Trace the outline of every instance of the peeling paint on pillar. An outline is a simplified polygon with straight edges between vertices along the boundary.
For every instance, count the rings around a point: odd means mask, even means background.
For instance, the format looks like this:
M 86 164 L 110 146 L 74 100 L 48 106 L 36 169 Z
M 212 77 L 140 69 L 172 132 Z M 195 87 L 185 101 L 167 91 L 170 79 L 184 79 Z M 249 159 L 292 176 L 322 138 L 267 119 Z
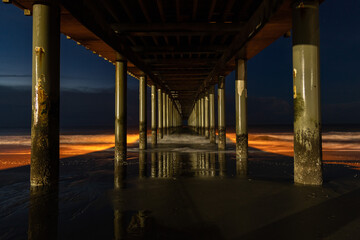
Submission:
M 319 55 L 319 5 L 318 1 L 308 1 L 306 2 L 298 2 L 293 5 L 293 69 L 294 91 L 294 182 L 298 184 L 313 185 L 322 185 L 322 151 L 321 128 L 320 97 L 320 78 Z
M 219 76 L 218 91 L 218 135 L 219 139 L 218 144 L 218 149 L 224 150 L 226 147 L 226 130 L 225 111 L 225 77 L 221 76 Z
M 54 185 L 58 183 L 59 171 L 59 100 L 60 82 L 59 78 L 60 74 L 60 14 L 58 6 L 55 3 L 51 4 L 33 4 L 33 40 L 32 79 L 32 106 L 31 151 L 30 184 L 34 186 Z
M 152 142 L 153 146 L 157 145 L 157 127 L 156 114 L 157 116 L 156 107 L 156 87 L 157 86 L 153 85 L 151 87 L 151 122 L 152 138 Z
M 114 155 L 115 161 L 126 161 L 127 141 L 127 62 L 125 58 L 117 52 L 116 56 L 115 73 L 115 150 Z
M 139 149 L 146 149 L 147 147 L 147 121 L 146 92 L 146 86 L 147 88 L 146 81 L 146 76 L 141 76 L 139 80 Z

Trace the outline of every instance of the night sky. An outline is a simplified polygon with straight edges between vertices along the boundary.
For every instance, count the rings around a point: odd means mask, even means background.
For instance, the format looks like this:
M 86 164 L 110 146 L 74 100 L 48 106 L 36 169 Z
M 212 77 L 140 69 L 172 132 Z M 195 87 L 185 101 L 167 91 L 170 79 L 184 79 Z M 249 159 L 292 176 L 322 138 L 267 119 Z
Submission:
M 324 124 L 360 124 L 360 78 L 358 73 L 360 66 L 360 13 L 360 0 L 326 0 L 320 7 L 321 100 L 322 108 L 322 120 Z M 114 66 L 73 41 L 67 39 L 62 34 L 61 41 L 61 128 L 86 127 L 112 127 L 114 120 Z M 13 128 L 29 128 L 31 119 L 31 77 L 32 17 L 24 16 L 23 11 L 14 6 L 0 3 L 0 117 L 0 129 Z M 292 124 L 292 49 L 291 38 L 281 38 L 248 62 L 248 106 L 249 124 Z M 138 122 L 138 80 L 128 77 L 128 124 L 135 126 Z M 227 120 L 228 125 L 232 125 L 234 121 L 234 72 L 226 78 Z

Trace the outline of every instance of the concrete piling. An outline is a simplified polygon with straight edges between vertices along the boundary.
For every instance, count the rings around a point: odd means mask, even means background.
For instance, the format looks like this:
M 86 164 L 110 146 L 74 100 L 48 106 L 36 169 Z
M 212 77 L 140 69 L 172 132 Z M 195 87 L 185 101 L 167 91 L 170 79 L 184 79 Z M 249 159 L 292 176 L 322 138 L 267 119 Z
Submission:
M 210 143 L 216 143 L 216 139 L 215 124 L 215 86 L 211 86 L 209 90 L 209 133 Z
M 146 89 L 147 85 L 146 84 L 146 76 L 141 76 L 139 80 L 139 149 L 146 149 L 147 147 L 147 113 L 146 94 Z
M 60 72 L 60 8 L 54 1 L 48 4 L 36 3 L 33 6 L 33 34 L 32 57 L 32 110 L 31 133 L 31 155 L 30 178 L 31 186 L 40 186 L 57 184 L 59 176 L 59 114 Z
M 209 96 L 208 91 L 205 92 L 204 103 L 204 125 L 205 137 L 208 138 L 209 138 Z
M 320 96 L 320 78 L 319 55 L 319 1 L 296 2 L 293 6 L 293 59 L 294 123 L 294 182 L 299 184 L 312 185 L 321 185 L 323 181 L 322 178 L 322 150 L 321 127 Z
M 159 87 L 158 92 L 158 122 L 159 136 L 162 140 L 163 137 L 163 112 L 162 114 L 163 110 L 162 95 L 162 91 Z
M 127 62 L 125 58 L 117 52 L 116 56 L 115 73 L 115 150 L 114 155 L 116 161 L 122 161 L 126 160 L 127 136 Z
M 225 77 L 223 76 L 219 76 L 218 85 L 218 135 L 219 139 L 218 144 L 218 149 L 223 150 L 226 148 L 226 130 L 225 111 Z
M 163 118 L 162 116 L 163 126 L 163 134 L 167 134 L 166 116 L 166 106 L 167 108 L 166 99 L 166 93 L 163 92 L 162 95 L 162 114 Z
M 156 87 L 157 86 L 153 85 L 151 87 L 151 121 L 152 139 L 151 139 L 153 146 L 155 146 L 157 145 L 157 121 L 156 114 L 157 116 L 156 105 L 156 91 L 157 93 Z
M 247 160 L 248 156 L 248 140 L 247 117 L 247 81 L 246 64 L 246 60 L 241 59 L 237 59 L 235 63 L 236 67 L 235 72 L 235 110 L 236 114 L 235 118 L 236 130 L 236 153 L 238 157 L 244 159 L 243 161 Z

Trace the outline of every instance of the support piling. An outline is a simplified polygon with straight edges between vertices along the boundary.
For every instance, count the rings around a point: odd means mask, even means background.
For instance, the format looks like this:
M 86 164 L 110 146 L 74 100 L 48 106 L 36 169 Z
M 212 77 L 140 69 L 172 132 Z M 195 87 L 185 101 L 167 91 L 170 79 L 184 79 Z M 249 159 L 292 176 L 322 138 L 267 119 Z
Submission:
M 236 69 L 235 70 L 235 107 L 236 117 L 235 121 L 236 127 L 236 153 L 238 158 L 242 159 L 243 162 L 247 160 L 248 156 L 248 140 L 247 117 L 247 77 L 246 60 L 241 59 L 237 59 L 235 62 Z
M 158 122 L 159 136 L 162 140 L 163 136 L 163 110 L 162 105 L 163 107 L 162 98 L 162 90 L 160 89 L 158 89 Z
M 126 160 L 127 142 L 127 62 L 125 58 L 117 52 L 116 56 L 115 73 L 115 150 L 114 155 L 116 161 L 122 161 Z
M 204 125 L 205 137 L 208 138 L 209 138 L 209 95 L 208 91 L 205 92 L 204 103 Z
M 147 88 L 146 81 L 146 76 L 140 76 L 139 83 L 139 149 L 146 149 L 147 147 L 147 113 L 146 94 L 146 86 Z
M 153 85 L 151 87 L 151 122 L 152 138 L 152 142 L 153 146 L 157 145 L 157 121 L 156 117 L 157 113 L 156 108 L 156 91 L 157 93 L 156 87 L 157 86 Z
M 218 149 L 223 150 L 226 148 L 226 130 L 225 111 L 225 77 L 223 76 L 219 76 L 218 87 L 218 135 L 219 139 L 218 144 Z
M 162 117 L 163 123 L 163 134 L 167 134 L 166 116 L 166 105 L 167 107 L 166 100 L 166 93 L 163 92 L 162 95 L 162 111 L 163 119 Z
M 311 185 L 321 185 L 323 181 L 322 176 L 322 151 L 321 128 L 320 95 L 320 77 L 319 54 L 319 1 L 299 1 L 294 3 L 293 8 L 293 52 L 294 114 L 294 182 L 298 184 Z
M 30 178 L 31 186 L 39 186 L 54 185 L 58 183 L 59 173 L 59 103 L 60 81 L 60 8 L 54 1 L 48 4 L 38 3 L 33 4 L 33 30 L 32 61 L 32 110 L 31 133 L 31 155 Z
M 209 90 L 209 126 L 210 128 L 209 133 L 210 143 L 216 143 L 216 139 L 215 124 L 215 86 L 211 86 Z

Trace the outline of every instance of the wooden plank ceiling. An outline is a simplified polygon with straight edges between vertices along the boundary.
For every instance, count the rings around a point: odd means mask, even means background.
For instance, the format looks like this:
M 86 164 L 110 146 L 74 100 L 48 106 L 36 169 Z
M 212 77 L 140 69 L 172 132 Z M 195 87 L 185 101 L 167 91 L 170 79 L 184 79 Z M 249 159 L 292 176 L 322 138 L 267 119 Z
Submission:
M 148 85 L 155 84 L 169 94 L 175 101 L 184 118 L 188 117 L 194 102 L 209 86 L 217 83 L 217 76 L 229 74 L 234 68 L 234 58 L 239 57 L 250 59 L 277 39 L 291 29 L 291 0 L 100 0 L 60 0 L 61 10 L 61 32 L 100 56 L 114 64 L 116 50 L 129 59 L 128 68 L 128 73 L 136 77 L 146 73 L 149 79 Z M 18 7 L 32 11 L 33 0 L 17 0 L 11 2 Z

